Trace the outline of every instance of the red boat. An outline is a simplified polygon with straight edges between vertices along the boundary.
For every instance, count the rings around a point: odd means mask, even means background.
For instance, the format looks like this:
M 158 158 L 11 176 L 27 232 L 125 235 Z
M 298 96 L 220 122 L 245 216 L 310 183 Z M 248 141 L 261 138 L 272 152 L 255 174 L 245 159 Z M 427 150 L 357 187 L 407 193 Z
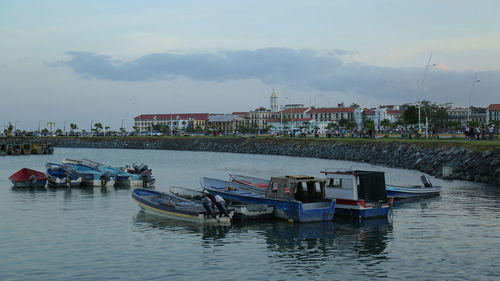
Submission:
M 27 168 L 23 168 L 18 171 L 9 177 L 9 180 L 13 183 L 14 187 L 45 187 L 47 181 L 47 177 L 45 173 L 34 170 Z

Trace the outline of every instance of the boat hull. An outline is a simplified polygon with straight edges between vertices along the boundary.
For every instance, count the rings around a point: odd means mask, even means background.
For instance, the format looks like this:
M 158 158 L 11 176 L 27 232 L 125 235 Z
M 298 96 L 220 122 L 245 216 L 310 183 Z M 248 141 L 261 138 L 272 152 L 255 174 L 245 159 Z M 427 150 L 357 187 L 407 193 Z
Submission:
M 15 188 L 43 188 L 47 184 L 47 180 L 38 180 L 33 184 L 32 182 L 26 181 L 13 181 L 11 180 L 12 183 Z
M 185 211 L 177 209 L 174 207 L 154 203 L 143 198 L 137 195 L 136 189 L 132 193 L 132 198 L 139 206 L 142 210 L 149 214 L 163 217 L 173 219 L 190 222 L 206 224 L 231 224 L 231 219 L 228 217 L 221 217 L 217 219 L 213 218 L 206 214 L 202 213 Z
M 396 199 L 402 199 L 423 198 L 428 197 L 439 196 L 442 189 L 441 187 L 419 187 L 413 188 L 409 187 L 387 186 L 386 189 L 388 196 L 392 196 Z
M 335 210 L 335 200 L 322 202 L 310 203 L 304 203 L 296 201 L 286 201 L 269 199 L 260 197 L 246 196 L 239 195 L 226 192 L 222 192 L 217 190 L 205 187 L 207 191 L 214 195 L 218 195 L 230 201 L 248 204 L 260 204 L 274 207 L 274 211 L 273 215 L 278 218 L 300 222 L 304 222 L 325 221 L 332 220 Z
M 370 208 L 362 207 L 358 207 L 341 204 L 338 204 L 335 213 L 335 217 L 347 217 L 345 216 L 361 219 L 369 219 L 376 218 L 387 217 L 390 212 L 391 208 L 390 206 L 374 207 L 368 207 Z

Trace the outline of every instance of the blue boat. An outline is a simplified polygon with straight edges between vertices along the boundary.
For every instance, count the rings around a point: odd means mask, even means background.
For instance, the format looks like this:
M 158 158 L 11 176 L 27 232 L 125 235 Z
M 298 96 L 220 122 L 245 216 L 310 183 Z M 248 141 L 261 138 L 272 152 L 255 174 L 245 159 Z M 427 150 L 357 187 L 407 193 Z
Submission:
M 83 164 L 77 164 L 65 163 L 65 166 L 72 172 L 77 175 L 81 177 L 81 184 L 91 186 L 106 186 L 107 184 L 112 185 L 114 184 L 114 180 L 111 177 L 109 173 L 105 173 L 94 168 Z
M 203 204 L 199 203 L 170 194 L 147 189 L 137 188 L 132 191 L 132 197 L 138 204 L 141 209 L 148 213 L 163 217 L 185 221 L 207 224 L 230 224 L 232 213 L 228 216 L 221 215 L 215 211 L 206 209 Z
M 420 185 L 409 186 L 387 185 L 386 189 L 388 196 L 392 196 L 396 199 L 404 199 L 421 198 L 428 197 L 439 196 L 442 190 L 442 186 L 433 186 L 429 179 L 424 175 L 422 175 L 421 178 L 423 185 L 419 186 Z
M 339 169 L 327 170 L 320 172 L 325 174 L 327 179 L 326 190 L 326 198 L 335 198 L 337 201 L 337 209 L 335 213 L 335 217 L 340 217 L 345 216 L 357 219 L 363 219 L 385 217 L 389 215 L 392 208 L 393 198 L 388 195 L 385 189 L 385 176 L 383 172 L 375 171 L 353 170 L 343 170 Z
M 124 169 L 110 166 L 86 159 L 75 160 L 67 158 L 63 160 L 63 163 L 74 165 L 82 165 L 96 171 L 100 172 L 106 176 L 109 176 L 112 180 L 114 185 L 119 186 L 140 186 L 145 187 L 150 186 L 154 184 L 155 180 L 150 169 L 141 170 L 141 173 L 130 173 Z M 102 180 L 100 176 L 98 180 Z
M 70 170 L 70 168 L 66 166 L 54 163 L 46 163 L 46 173 L 48 177 L 48 186 L 53 187 L 75 187 L 80 185 L 82 177 L 78 175 Z
M 260 204 L 274 207 L 273 216 L 291 221 L 303 222 L 322 221 L 327 221 L 332 220 L 335 210 L 335 200 L 329 200 L 325 198 L 325 180 L 304 176 L 288 176 L 284 177 L 272 177 L 268 188 L 263 192 L 254 188 L 250 188 L 246 185 L 220 180 L 203 177 L 199 183 L 205 190 L 215 195 L 218 195 L 229 201 L 250 204 Z

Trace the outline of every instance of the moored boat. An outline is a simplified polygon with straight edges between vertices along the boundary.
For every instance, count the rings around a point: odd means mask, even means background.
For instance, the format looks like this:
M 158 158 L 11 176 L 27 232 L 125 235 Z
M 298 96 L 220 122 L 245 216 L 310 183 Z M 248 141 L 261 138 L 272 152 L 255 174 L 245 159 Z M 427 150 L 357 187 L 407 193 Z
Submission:
M 48 186 L 53 187 L 76 187 L 80 185 L 82 180 L 82 177 L 70 170 L 70 168 L 66 166 L 54 163 L 46 163 L 46 173 L 48 177 Z
M 89 166 L 81 164 L 71 164 L 67 163 L 69 164 L 65 164 L 68 170 L 81 177 L 81 184 L 89 186 L 99 186 L 114 185 L 114 181 L 109 174 L 95 169 Z
M 237 220 L 247 220 L 266 219 L 271 218 L 274 210 L 273 206 L 269 206 L 260 204 L 231 204 L 227 207 L 234 212 L 233 218 Z M 203 198 L 207 195 L 205 192 L 181 187 L 170 187 L 170 193 L 176 196 L 189 200 L 200 203 L 202 203 Z
M 21 147 L 21 154 L 27 155 L 31 154 L 32 150 L 32 144 L 22 144 Z
M 140 186 L 145 187 L 154 185 L 155 179 L 152 174 L 152 171 L 145 166 L 145 169 L 137 170 L 137 173 L 131 173 L 125 169 L 114 167 L 86 159 L 82 159 L 78 160 L 65 158 L 63 159 L 63 163 L 74 165 L 83 165 L 91 168 L 97 171 L 104 173 L 112 178 L 114 185 L 119 186 Z
M 325 180 L 306 176 L 285 176 L 283 177 L 272 177 L 270 183 L 266 189 L 252 187 L 245 185 L 232 182 L 208 178 L 202 178 L 200 182 L 201 186 L 207 191 L 215 195 L 218 195 L 229 201 L 250 204 L 260 204 L 274 207 L 274 216 L 291 221 L 303 222 L 322 221 L 332 220 L 335 209 L 335 200 L 329 200 L 325 198 Z
M 148 189 L 137 188 L 132 191 L 132 197 L 138 204 L 141 209 L 148 213 L 179 220 L 208 224 L 230 224 L 232 215 L 224 216 L 218 213 L 212 213 L 212 210 L 207 210 L 203 204 L 169 194 Z
M 392 206 L 393 198 L 387 196 L 385 188 L 385 176 L 383 172 L 358 170 L 343 170 L 339 169 L 331 170 L 327 170 L 320 172 L 324 173 L 327 179 L 326 194 L 326 198 L 333 198 L 337 200 L 337 205 L 336 216 L 348 216 L 354 218 L 360 219 L 382 217 L 388 217 Z
M 424 175 L 422 175 L 421 178 L 423 185 L 405 186 L 401 186 L 388 184 L 386 189 L 388 196 L 392 196 L 396 199 L 404 199 L 419 198 L 428 197 L 439 196 L 442 190 L 442 186 L 433 186 L 429 179 Z
M 47 176 L 42 172 L 34 170 L 27 168 L 22 168 L 15 173 L 10 176 L 9 180 L 13 183 L 14 187 L 45 187 L 47 180 Z
M 7 155 L 7 145 L 5 144 L 0 144 L 0 156 L 4 156 Z

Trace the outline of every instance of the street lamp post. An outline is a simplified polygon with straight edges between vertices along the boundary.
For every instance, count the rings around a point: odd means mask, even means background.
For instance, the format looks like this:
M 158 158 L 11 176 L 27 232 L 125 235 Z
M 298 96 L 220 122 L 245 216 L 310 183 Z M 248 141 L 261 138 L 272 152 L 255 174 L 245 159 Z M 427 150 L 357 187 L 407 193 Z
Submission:
M 122 119 L 121 122 L 121 127 L 120 129 L 122 133 L 122 135 L 125 135 L 126 131 L 124 127 L 124 121 L 126 121 L 126 119 Z
M 38 131 L 37 129 L 38 133 L 40 133 L 40 129 L 41 127 L 40 123 L 43 121 L 46 121 L 44 120 L 39 120 L 38 123 Z
M 432 56 L 432 53 L 431 53 L 427 63 L 422 81 L 420 87 L 422 92 L 423 90 L 424 82 L 425 82 L 428 71 L 430 67 L 433 67 L 437 65 L 435 64 L 430 64 Z M 421 105 L 422 101 L 419 101 L 418 105 L 418 124 L 419 134 L 421 130 Z
M 477 73 L 475 73 L 474 76 L 473 83 L 472 81 L 471 87 L 469 92 L 468 105 L 467 120 L 468 124 L 470 122 L 471 108 L 471 97 L 473 89 L 476 84 L 480 82 L 481 81 L 477 79 Z
M 68 120 L 64 120 L 63 127 L 63 132 L 66 137 L 66 122 L 70 121 Z
M 93 136 L 92 130 L 93 122 L 97 120 L 91 120 L 90 125 L 90 136 Z
M 14 123 L 14 135 L 18 134 L 17 133 L 17 126 L 16 125 L 18 124 L 16 123 L 21 121 L 16 121 Z

